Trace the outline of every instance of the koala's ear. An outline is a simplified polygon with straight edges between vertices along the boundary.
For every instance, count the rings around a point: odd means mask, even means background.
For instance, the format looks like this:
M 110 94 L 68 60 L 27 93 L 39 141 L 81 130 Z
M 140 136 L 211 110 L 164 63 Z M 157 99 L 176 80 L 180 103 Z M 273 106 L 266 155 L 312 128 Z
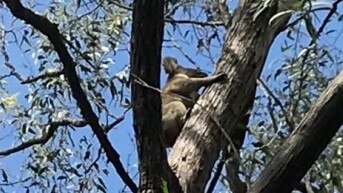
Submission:
M 163 60 L 163 66 L 165 70 L 165 71 L 167 74 L 171 74 L 175 73 L 175 72 L 178 67 L 178 63 L 176 59 L 177 58 L 169 57 L 165 57 Z

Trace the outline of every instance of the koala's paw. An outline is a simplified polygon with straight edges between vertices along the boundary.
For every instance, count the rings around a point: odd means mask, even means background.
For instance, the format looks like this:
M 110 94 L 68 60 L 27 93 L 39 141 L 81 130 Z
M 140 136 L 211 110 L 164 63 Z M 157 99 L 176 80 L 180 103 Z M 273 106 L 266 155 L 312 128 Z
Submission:
M 217 81 L 219 82 L 227 80 L 227 75 L 225 73 L 221 72 L 217 74 L 216 77 L 217 77 L 216 80 Z

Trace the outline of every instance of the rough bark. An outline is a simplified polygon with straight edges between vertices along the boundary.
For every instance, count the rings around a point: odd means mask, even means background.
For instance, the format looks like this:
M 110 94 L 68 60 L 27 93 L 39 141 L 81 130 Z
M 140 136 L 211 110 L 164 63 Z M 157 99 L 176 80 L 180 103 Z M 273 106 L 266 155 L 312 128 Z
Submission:
M 343 123 L 343 110 L 342 106 L 343 102 L 343 72 L 341 72 L 328 86 L 323 92 L 315 104 L 303 119 L 296 129 L 283 144 L 277 153 L 263 171 L 256 181 L 247 192 L 250 193 L 272 193 L 276 192 L 281 193 L 286 193 L 291 192 L 310 168 L 312 164 L 316 161 L 318 157 L 328 144 L 332 138 L 339 129 Z
M 283 20 L 272 26 L 267 24 L 272 15 L 276 13 L 276 7 L 266 9 L 254 22 L 253 17 L 254 11 L 250 6 L 253 1 L 245 1 L 241 1 L 233 17 L 232 25 L 226 38 L 223 47 L 221 56 L 217 64 L 216 72 L 225 72 L 229 77 L 227 83 L 213 85 L 202 95 L 193 109 L 190 117 L 186 123 L 169 157 L 169 163 L 178 178 L 184 192 L 202 192 L 209 178 L 211 170 L 226 139 L 221 130 L 224 129 L 228 133 L 232 133 L 238 120 L 243 118 L 247 111 L 251 106 L 249 100 L 255 91 L 256 79 L 260 74 L 271 44 L 278 33 L 278 29 L 284 27 L 288 18 Z
M 159 89 L 160 85 L 160 73 L 161 51 L 164 24 L 163 21 L 163 0 L 135 0 L 133 7 L 133 22 L 132 27 L 131 52 L 132 103 L 133 111 L 133 124 L 136 136 L 136 140 L 138 148 L 139 168 L 140 179 L 139 192 L 162 192 L 162 173 L 163 159 L 166 166 L 166 155 L 161 140 L 161 101 L 159 93 L 138 83 L 138 79 L 142 80 L 149 85 Z

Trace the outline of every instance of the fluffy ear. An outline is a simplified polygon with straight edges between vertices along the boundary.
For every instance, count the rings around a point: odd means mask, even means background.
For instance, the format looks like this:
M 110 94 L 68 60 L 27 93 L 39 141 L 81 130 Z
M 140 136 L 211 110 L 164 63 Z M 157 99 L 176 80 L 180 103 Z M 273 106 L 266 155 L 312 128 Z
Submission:
M 176 58 L 172 57 L 168 57 L 170 56 L 166 57 L 163 60 L 163 66 L 165 70 L 166 73 L 169 74 L 173 74 L 175 73 L 177 68 L 178 68 L 178 63 Z

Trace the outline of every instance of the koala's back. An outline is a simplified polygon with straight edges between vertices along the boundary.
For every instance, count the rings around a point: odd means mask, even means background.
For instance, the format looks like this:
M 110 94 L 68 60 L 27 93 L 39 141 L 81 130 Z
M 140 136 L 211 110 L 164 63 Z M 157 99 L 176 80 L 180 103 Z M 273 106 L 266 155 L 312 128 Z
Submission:
M 195 101 L 195 97 L 198 97 L 197 93 L 193 94 L 196 96 L 185 96 L 173 93 L 168 93 L 164 94 L 161 94 L 162 105 L 162 109 L 164 104 L 165 105 L 171 103 L 175 101 L 181 102 L 187 109 L 193 106 L 196 100 Z
M 178 101 L 171 101 L 162 105 L 162 127 L 164 132 L 163 133 L 164 142 L 167 147 L 172 147 L 175 142 L 179 134 L 180 133 L 185 121 L 185 117 L 187 109 L 185 105 L 182 102 Z

